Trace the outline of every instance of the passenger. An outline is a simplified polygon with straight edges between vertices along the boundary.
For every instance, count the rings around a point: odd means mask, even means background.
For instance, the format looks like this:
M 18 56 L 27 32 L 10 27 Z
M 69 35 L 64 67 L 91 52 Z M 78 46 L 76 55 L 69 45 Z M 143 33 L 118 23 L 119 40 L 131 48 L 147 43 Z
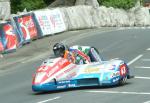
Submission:
M 69 46 L 62 44 L 64 43 L 56 43 L 53 47 L 53 51 L 56 57 L 62 57 L 67 59 L 71 61 L 76 64 L 86 64 L 92 62 L 101 62 L 101 58 L 99 57 L 99 53 L 96 49 L 96 48 L 88 46 L 79 46 L 79 45 L 68 47 Z

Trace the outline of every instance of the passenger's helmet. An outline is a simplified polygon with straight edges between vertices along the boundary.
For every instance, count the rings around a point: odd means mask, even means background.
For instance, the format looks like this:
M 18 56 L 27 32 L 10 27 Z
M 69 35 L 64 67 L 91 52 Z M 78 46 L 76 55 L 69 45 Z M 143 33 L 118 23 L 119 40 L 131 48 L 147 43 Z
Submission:
M 56 43 L 53 47 L 53 51 L 55 56 L 58 57 L 63 57 L 66 49 L 66 46 L 64 44 L 60 43 Z

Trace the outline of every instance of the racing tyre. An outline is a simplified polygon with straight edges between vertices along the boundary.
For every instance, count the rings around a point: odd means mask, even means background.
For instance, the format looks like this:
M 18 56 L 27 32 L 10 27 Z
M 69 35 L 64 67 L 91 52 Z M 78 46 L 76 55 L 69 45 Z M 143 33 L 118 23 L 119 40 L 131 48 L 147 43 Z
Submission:
M 119 69 L 120 69 L 120 73 L 121 79 L 119 80 L 119 84 L 122 85 L 126 84 L 127 80 L 128 69 L 127 68 L 126 64 L 122 64 L 124 65 L 121 65 Z
M 127 83 L 127 76 L 126 76 L 119 81 L 119 85 L 123 85 Z

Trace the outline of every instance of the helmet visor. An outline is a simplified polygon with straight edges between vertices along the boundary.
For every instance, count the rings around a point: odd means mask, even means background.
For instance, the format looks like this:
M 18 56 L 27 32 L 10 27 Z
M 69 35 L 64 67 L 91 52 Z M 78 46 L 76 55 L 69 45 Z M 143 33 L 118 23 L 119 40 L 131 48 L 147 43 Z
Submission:
M 63 57 L 64 55 L 65 50 L 61 48 L 56 48 L 58 49 L 54 49 L 54 53 L 56 57 L 61 57 L 59 56 Z

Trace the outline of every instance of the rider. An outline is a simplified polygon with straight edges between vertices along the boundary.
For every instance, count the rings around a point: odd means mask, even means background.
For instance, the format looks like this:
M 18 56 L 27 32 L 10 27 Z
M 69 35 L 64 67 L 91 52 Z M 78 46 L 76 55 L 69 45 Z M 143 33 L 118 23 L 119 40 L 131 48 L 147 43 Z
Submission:
M 79 46 L 79 45 L 68 47 L 69 46 L 62 44 L 64 43 L 56 43 L 53 47 L 53 51 L 55 55 L 55 56 L 60 57 L 58 56 L 65 58 L 66 58 L 72 62 L 78 64 L 86 64 L 92 62 L 101 62 L 101 58 L 99 57 L 99 53 L 96 49 L 96 48 L 88 46 Z

